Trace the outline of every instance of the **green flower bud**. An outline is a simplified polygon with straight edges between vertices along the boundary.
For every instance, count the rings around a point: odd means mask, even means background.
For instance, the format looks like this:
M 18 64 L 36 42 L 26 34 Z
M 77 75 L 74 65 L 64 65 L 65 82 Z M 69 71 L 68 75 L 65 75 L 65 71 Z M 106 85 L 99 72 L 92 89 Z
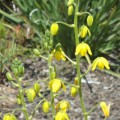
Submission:
M 12 81 L 13 80 L 12 75 L 8 72 L 7 71 L 6 76 L 9 81 Z
M 71 16 L 73 13 L 74 8 L 71 4 L 68 8 L 68 16 Z
M 5 114 L 3 118 L 3 120 L 17 120 L 17 118 L 12 114 Z
M 73 4 L 74 2 L 74 0 L 69 0 L 67 4 L 67 6 L 69 6 Z
M 24 71 L 24 66 L 19 65 L 18 68 L 18 70 L 19 74 L 23 74 L 25 70 Z
M 77 88 L 73 87 L 71 89 L 71 96 L 74 97 L 76 96 L 77 92 Z
M 59 27 L 57 23 L 53 23 L 51 26 L 50 31 L 52 36 L 53 34 L 53 36 L 56 35 L 59 29 Z
M 47 49 L 48 47 L 48 43 L 46 41 L 44 44 L 44 48 Z
M 27 92 L 27 94 L 26 94 L 29 102 L 33 102 L 36 96 L 36 94 L 35 90 L 31 88 L 32 89 L 28 89 Z
M 40 54 L 39 50 L 37 49 L 33 49 L 34 54 L 37 56 L 41 55 Z
M 87 22 L 88 26 L 92 26 L 93 22 L 93 16 L 92 15 L 88 15 L 87 20 Z
M 39 83 L 35 83 L 34 85 L 34 89 L 37 95 L 38 92 L 39 94 L 40 88 L 40 87 Z
M 17 97 L 17 101 L 18 105 L 21 105 L 22 103 L 21 99 L 19 98 L 21 97 Z
M 14 68 L 13 71 L 14 75 L 17 76 L 18 76 L 19 73 L 17 68 Z
M 43 112 L 48 113 L 50 108 L 49 102 L 47 101 L 45 101 L 42 106 Z

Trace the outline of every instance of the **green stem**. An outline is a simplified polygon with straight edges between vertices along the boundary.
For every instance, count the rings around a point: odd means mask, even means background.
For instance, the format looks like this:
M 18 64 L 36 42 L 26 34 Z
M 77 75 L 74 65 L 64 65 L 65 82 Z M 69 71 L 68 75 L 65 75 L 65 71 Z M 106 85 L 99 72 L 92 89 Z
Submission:
M 55 113 L 54 100 L 54 92 L 53 94 L 52 90 L 50 90 L 51 100 L 52 113 L 53 120 L 54 120 Z M 49 79 L 51 82 L 52 78 L 52 72 L 51 74 L 52 71 L 50 65 L 51 67 L 51 56 L 49 55 L 48 61 L 49 73 Z
M 86 108 L 85 107 L 82 94 L 82 89 L 81 76 L 80 68 L 79 64 L 80 62 L 79 55 L 77 55 L 76 58 L 76 64 L 77 62 L 76 67 L 77 71 L 77 75 L 79 82 L 79 86 L 78 93 L 79 91 L 80 102 L 82 109 L 82 110 L 84 114 L 84 120 L 87 120 Z M 77 28 L 78 22 L 78 16 L 75 14 L 74 21 L 74 27 L 75 25 L 74 30 L 75 34 L 76 46 L 79 44 L 78 31 L 78 26 Z M 77 4 L 76 5 L 75 12 L 76 14 L 78 11 L 79 0 Z
M 74 28 L 74 24 L 68 24 L 64 22 L 60 21 L 55 22 L 58 23 L 59 23 L 71 28 Z
M 76 15 L 79 16 L 86 14 L 92 15 L 88 12 L 77 12 Z
M 26 120 L 29 120 L 29 118 L 27 110 L 25 101 L 22 87 L 21 83 L 21 79 L 19 77 L 18 80 L 18 84 L 19 86 L 18 87 L 19 91 L 22 104 L 23 108 L 24 115 Z

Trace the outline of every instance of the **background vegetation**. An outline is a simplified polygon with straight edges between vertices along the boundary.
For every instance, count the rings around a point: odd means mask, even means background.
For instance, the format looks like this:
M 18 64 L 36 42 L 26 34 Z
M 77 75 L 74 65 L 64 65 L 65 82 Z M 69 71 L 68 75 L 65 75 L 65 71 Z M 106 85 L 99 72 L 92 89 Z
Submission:
M 35 47 L 40 48 L 42 53 L 45 53 L 46 50 L 48 50 L 48 45 L 50 49 L 51 48 L 57 44 L 55 43 L 61 42 L 63 48 L 68 55 L 74 58 L 74 55 L 75 47 L 73 47 L 74 43 L 74 35 L 73 30 L 71 30 L 61 25 L 60 26 L 60 30 L 57 37 L 55 36 L 53 41 L 49 37 L 49 29 L 51 24 L 55 21 L 60 20 L 69 23 L 73 23 L 73 16 L 69 17 L 68 17 L 67 13 L 67 9 L 65 4 L 67 3 L 67 0 L 9 0 L 9 2 L 6 2 L 6 0 L 0 0 L 0 14 L 1 20 L 3 16 L 4 18 L 5 22 L 3 22 L 7 27 L 15 29 L 16 27 L 19 32 L 15 39 L 16 43 L 23 47 L 24 47 L 25 52 L 27 50 L 26 54 L 27 53 L 29 53 L 30 49 Z M 86 42 L 89 43 L 93 52 L 93 60 L 96 56 L 100 56 L 103 55 L 110 59 L 111 61 L 113 71 L 114 70 L 120 71 L 120 66 L 119 68 L 120 60 L 120 53 L 119 55 L 120 49 L 120 1 L 118 0 L 94 0 L 90 1 L 81 0 L 80 9 L 80 11 L 88 11 L 93 15 L 94 19 L 94 23 L 92 27 L 90 29 L 92 36 L 85 39 Z M 83 23 L 86 24 L 86 18 L 87 16 L 83 17 L 79 19 L 79 25 L 80 27 Z M 80 39 L 81 42 L 84 39 Z

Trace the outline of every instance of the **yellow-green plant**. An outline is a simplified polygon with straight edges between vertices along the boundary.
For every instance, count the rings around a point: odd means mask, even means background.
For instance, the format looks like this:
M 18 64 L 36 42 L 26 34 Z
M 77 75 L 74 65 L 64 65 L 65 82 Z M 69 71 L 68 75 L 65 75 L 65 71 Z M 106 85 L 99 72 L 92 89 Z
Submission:
M 69 0 L 67 4 L 68 10 L 69 15 L 73 14 L 73 10 L 74 12 L 74 23 L 72 24 L 68 24 L 61 21 L 57 21 L 51 25 L 50 31 L 51 33 L 51 38 L 55 38 L 54 37 L 58 32 L 60 28 L 58 24 L 62 24 L 70 28 L 70 29 L 74 29 L 75 39 L 76 49 L 75 51 L 76 61 L 71 60 L 65 53 L 62 49 L 62 47 L 60 43 L 58 43 L 52 52 L 48 51 L 47 57 L 41 55 L 39 51 L 40 50 L 34 49 L 33 51 L 36 56 L 42 58 L 48 62 L 49 74 L 49 82 L 45 81 L 43 82 L 46 82 L 50 91 L 50 101 L 40 94 L 40 86 L 38 82 L 43 81 L 41 80 L 36 82 L 33 87 L 24 90 L 22 87 L 22 75 L 24 72 L 24 68 L 20 61 L 16 59 L 13 63 L 11 69 L 13 72 L 13 76 L 12 74 L 7 72 L 6 75 L 8 79 L 9 80 L 17 87 L 19 92 L 18 93 L 17 100 L 18 98 L 18 104 L 23 106 L 20 108 L 24 113 L 25 119 L 28 120 L 32 120 L 33 116 L 41 103 L 43 103 L 42 106 L 43 112 L 47 113 L 50 111 L 50 107 L 51 107 L 52 113 L 52 119 L 55 120 L 69 120 L 70 118 L 67 113 L 68 111 L 71 107 L 69 102 L 63 98 L 63 100 L 59 101 L 56 106 L 55 103 L 55 98 L 59 97 L 59 95 L 62 91 L 60 90 L 67 91 L 67 89 L 66 85 L 69 85 L 71 88 L 71 96 L 75 98 L 76 95 L 79 95 L 80 105 L 82 109 L 83 115 L 84 120 L 88 120 L 88 116 L 93 112 L 98 105 L 100 105 L 104 114 L 106 120 L 109 117 L 110 113 L 110 105 L 109 103 L 108 107 L 104 101 L 100 102 L 99 102 L 88 111 L 87 110 L 84 103 L 82 87 L 81 79 L 92 69 L 93 71 L 98 67 L 99 69 L 103 69 L 105 68 L 110 69 L 109 62 L 103 57 L 99 57 L 94 60 L 92 64 L 88 55 L 92 55 L 92 51 L 89 45 L 83 41 L 82 41 L 78 38 L 85 38 L 88 34 L 89 36 L 93 35 L 90 32 L 89 27 L 92 26 L 94 20 L 92 16 L 89 12 L 79 12 L 79 6 L 80 0 Z M 66 82 L 62 79 L 57 77 L 56 73 L 56 69 L 53 67 L 53 63 L 52 62 L 54 58 L 59 61 L 62 60 L 66 62 L 66 60 L 67 60 L 76 66 L 77 75 L 75 79 L 73 84 Z M 41 98 L 41 99 L 34 109 L 32 113 L 28 113 L 27 106 L 26 108 L 25 95 L 24 97 L 25 92 L 29 102 L 34 102 L 37 95 Z M 86 58 L 89 64 L 89 66 L 87 70 L 83 74 L 81 73 L 80 64 L 82 56 Z M 84 14 L 88 14 L 87 21 L 87 25 L 78 26 L 78 18 L 84 16 Z M 8 117 L 10 117 L 14 114 L 15 110 L 11 113 L 5 114 L 3 120 L 12 119 Z M 68 8 L 73 5 L 73 8 Z M 16 119 L 16 117 L 15 116 L 12 120 Z

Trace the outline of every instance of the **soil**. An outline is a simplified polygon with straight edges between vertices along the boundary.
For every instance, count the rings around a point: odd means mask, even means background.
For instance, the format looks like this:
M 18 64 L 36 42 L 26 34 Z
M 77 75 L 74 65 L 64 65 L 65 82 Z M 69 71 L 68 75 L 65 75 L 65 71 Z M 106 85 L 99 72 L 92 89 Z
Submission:
M 111 103 L 110 113 L 110 117 L 106 120 L 120 120 L 120 83 L 120 79 L 114 77 L 101 71 L 95 70 L 94 72 L 92 71 L 88 73 L 82 81 L 83 97 L 87 111 L 88 111 L 96 104 L 101 101 L 106 101 L 107 104 Z M 40 80 L 41 89 L 41 93 L 49 102 L 50 100 L 50 92 L 46 83 L 46 82 L 50 80 L 48 78 L 49 74 L 47 62 L 42 59 L 37 58 L 33 59 L 28 59 L 24 61 L 24 65 L 26 69 L 25 74 L 23 78 L 23 88 L 28 88 L 32 87 L 35 81 Z M 0 84 L 0 119 L 2 119 L 4 113 L 12 112 L 15 108 L 19 107 L 18 106 L 16 102 L 16 94 L 18 93 L 17 89 L 13 86 L 12 87 L 11 83 L 6 80 L 5 84 Z M 56 104 L 61 100 L 66 100 L 70 103 L 71 107 L 69 111 L 68 109 L 68 114 L 70 118 L 70 120 L 83 120 L 82 110 L 79 104 L 79 97 L 78 95 L 74 98 L 70 96 L 70 86 L 67 86 L 67 90 L 62 92 L 60 90 L 60 95 L 55 98 L 55 104 Z M 68 62 L 67 62 L 59 61 L 61 62 L 53 61 L 54 66 L 56 66 L 57 73 L 58 75 L 57 77 L 63 79 L 61 80 L 66 81 L 72 84 L 76 75 L 76 71 L 75 66 L 72 65 Z M 36 114 L 33 119 L 34 120 L 52 120 L 51 113 L 51 108 L 49 113 L 46 114 L 42 112 L 41 105 L 40 106 L 36 112 Z M 88 120 L 104 120 L 104 116 L 100 107 L 99 105 L 95 110 L 88 118 Z M 41 100 L 38 96 L 33 103 L 29 103 L 26 98 L 27 107 L 29 112 L 33 111 L 33 109 L 37 103 Z M 20 120 L 24 120 L 24 116 L 23 113 L 17 112 L 15 114 L 18 118 Z M 87 64 L 83 62 L 81 65 L 81 69 L 83 73 L 86 69 Z M 89 85 L 86 83 L 86 79 L 88 81 Z M 25 83 L 29 82 L 29 84 Z

